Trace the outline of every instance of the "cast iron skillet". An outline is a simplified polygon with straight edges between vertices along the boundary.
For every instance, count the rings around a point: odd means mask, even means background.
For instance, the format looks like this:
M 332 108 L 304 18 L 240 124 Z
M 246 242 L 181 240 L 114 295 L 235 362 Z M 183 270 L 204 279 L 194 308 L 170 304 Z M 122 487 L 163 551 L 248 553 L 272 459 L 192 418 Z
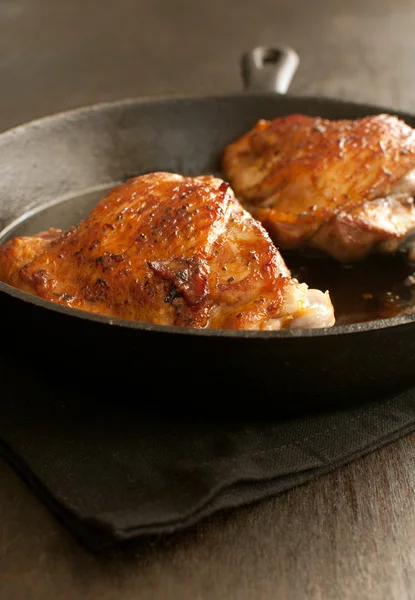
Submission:
M 36 365 L 47 379 L 60 372 L 54 384 L 63 385 L 67 376 L 101 390 L 110 388 L 115 397 L 127 394 L 135 402 L 150 403 L 161 400 L 166 404 L 182 402 L 195 406 L 247 407 L 254 413 L 259 407 L 300 408 L 357 401 L 390 393 L 415 384 L 415 315 L 341 326 L 329 329 L 270 332 L 195 330 L 119 320 L 58 306 L 0 283 L 0 300 L 3 348 L 27 365 Z M 130 176 L 151 171 L 164 170 L 191 175 L 219 171 L 220 157 L 225 146 L 253 126 L 259 118 L 269 118 L 292 113 L 302 113 L 330 118 L 352 118 L 380 112 L 396 112 L 385 108 L 321 98 L 284 96 L 298 63 L 298 57 L 291 48 L 255 48 L 241 59 L 246 90 L 242 93 L 195 97 L 142 98 L 97 105 L 59 114 L 23 125 L 0 135 L 0 242 L 15 234 L 35 232 L 51 226 L 66 227 L 79 221 L 108 188 Z M 400 114 L 410 125 L 415 126 L 415 115 Z

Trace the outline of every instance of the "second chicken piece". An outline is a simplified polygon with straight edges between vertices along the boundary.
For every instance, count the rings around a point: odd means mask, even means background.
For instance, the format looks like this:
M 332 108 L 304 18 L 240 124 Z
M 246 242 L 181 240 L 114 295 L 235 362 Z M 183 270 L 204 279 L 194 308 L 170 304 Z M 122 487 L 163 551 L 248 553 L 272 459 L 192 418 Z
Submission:
M 415 211 L 413 195 L 415 191 L 415 131 L 406 123 L 392 115 L 380 114 L 353 120 L 331 120 L 298 114 L 267 120 L 260 120 L 255 127 L 226 148 L 223 157 L 223 172 L 241 202 L 266 228 L 281 250 L 299 250 L 318 249 L 345 263 L 362 259 L 372 252 L 394 253 L 401 247 L 404 240 L 415 231 Z

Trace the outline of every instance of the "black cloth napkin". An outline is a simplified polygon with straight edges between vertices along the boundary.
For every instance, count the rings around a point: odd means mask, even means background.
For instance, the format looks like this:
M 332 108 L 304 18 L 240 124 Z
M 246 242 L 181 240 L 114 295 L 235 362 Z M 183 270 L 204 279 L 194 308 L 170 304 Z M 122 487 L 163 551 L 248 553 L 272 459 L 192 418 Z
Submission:
M 192 524 L 216 511 L 249 503 L 294 487 L 385 444 L 415 429 L 415 389 L 350 408 L 294 418 L 241 420 L 234 414 L 226 416 L 225 403 L 223 419 L 174 417 L 172 411 L 167 417 L 141 409 L 139 399 L 126 403 L 112 396 L 85 390 L 78 380 L 59 383 L 38 370 L 25 369 L 3 358 L 0 362 L 1 392 L 0 452 L 76 537 L 94 551 L 143 535 L 169 533 Z M 251 398 L 252 406 L 255 415 L 255 398 Z

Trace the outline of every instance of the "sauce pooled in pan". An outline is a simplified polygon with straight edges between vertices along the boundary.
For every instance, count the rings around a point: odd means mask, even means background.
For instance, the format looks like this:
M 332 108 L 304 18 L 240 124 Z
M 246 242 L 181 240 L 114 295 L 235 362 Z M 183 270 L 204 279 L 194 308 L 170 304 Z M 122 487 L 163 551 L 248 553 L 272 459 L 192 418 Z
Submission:
M 284 258 L 293 275 L 300 281 L 306 281 L 310 287 L 316 287 L 323 290 L 328 289 L 335 309 L 336 325 L 342 325 L 393 317 L 405 314 L 415 313 L 415 265 L 408 263 L 403 253 L 392 256 L 374 255 L 362 261 L 351 264 L 343 264 L 327 257 L 306 257 L 292 253 L 284 253 Z

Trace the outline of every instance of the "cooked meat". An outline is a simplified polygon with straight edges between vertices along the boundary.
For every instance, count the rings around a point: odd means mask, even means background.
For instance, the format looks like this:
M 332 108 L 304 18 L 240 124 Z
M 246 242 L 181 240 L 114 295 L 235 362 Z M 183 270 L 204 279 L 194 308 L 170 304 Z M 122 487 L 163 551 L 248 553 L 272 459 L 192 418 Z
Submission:
M 415 210 L 413 196 L 415 189 L 415 131 L 401 120 L 391 115 L 381 114 L 354 120 L 330 120 L 302 115 L 290 115 L 269 121 L 260 120 L 255 127 L 226 148 L 223 157 L 223 170 L 225 178 L 231 183 L 237 197 L 244 205 L 265 227 L 280 249 L 302 250 L 314 248 L 329 254 L 340 261 L 355 261 L 363 258 L 372 252 L 395 252 L 402 242 L 415 228 Z
M 264 329 L 328 327 L 334 325 L 334 312 L 328 293 L 310 289 L 292 277 L 281 256 L 265 230 L 237 201 L 229 185 L 220 179 L 208 175 L 195 178 L 160 172 L 137 177 L 114 189 L 96 205 L 88 217 L 76 227 L 64 232 L 54 230 L 31 237 L 15 237 L 0 247 L 0 280 L 50 301 L 91 312 L 131 320 L 196 328 L 215 328 L 260 330 Z

